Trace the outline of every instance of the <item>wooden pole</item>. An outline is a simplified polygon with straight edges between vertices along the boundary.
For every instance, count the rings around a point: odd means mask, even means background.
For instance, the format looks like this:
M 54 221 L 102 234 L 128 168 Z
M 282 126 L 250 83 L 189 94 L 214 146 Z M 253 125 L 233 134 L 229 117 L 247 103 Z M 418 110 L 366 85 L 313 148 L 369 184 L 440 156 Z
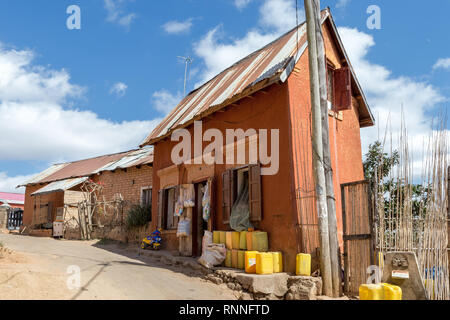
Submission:
M 326 183 L 323 159 L 323 140 L 321 111 L 318 60 L 315 14 L 313 0 L 305 0 L 305 7 L 307 23 L 307 28 L 309 60 L 311 100 L 312 132 L 313 166 L 315 182 L 316 198 L 318 214 L 320 249 L 320 265 L 323 284 L 323 291 L 326 296 L 332 296 L 333 291 L 331 271 L 330 245 L 329 240 L 328 216 L 326 192 Z
M 448 171 L 447 188 L 447 194 L 448 192 L 447 198 L 448 196 L 447 205 L 447 232 L 450 237 L 450 167 L 448 167 Z M 449 267 L 450 265 L 450 238 L 448 238 L 447 241 L 447 248 L 448 262 Z
M 328 224 L 330 240 L 330 252 L 333 292 L 333 296 L 337 298 L 340 294 L 341 288 L 339 247 L 336 211 L 336 201 L 334 189 L 330 145 L 328 109 L 327 67 L 324 41 L 322 31 L 321 17 L 320 0 L 313 0 L 315 8 L 316 33 L 318 57 L 320 96 L 322 123 L 323 159 L 325 171 L 327 201 L 328 219 Z

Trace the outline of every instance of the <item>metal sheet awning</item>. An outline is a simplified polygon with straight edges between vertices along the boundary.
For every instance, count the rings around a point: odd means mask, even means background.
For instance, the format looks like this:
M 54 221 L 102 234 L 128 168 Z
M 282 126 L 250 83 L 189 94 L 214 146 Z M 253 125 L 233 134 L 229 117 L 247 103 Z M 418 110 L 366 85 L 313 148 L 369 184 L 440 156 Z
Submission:
M 64 191 L 65 191 L 74 187 L 88 180 L 89 177 L 83 177 L 81 178 L 69 179 L 58 181 L 51 183 L 35 192 L 31 194 L 31 196 L 35 196 L 40 195 L 57 192 Z

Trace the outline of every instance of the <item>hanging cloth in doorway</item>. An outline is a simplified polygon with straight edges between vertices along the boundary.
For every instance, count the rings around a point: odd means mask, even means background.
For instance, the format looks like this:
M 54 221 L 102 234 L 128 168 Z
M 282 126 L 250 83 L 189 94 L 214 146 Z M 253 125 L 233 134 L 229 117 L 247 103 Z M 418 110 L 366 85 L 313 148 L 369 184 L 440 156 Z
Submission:
M 244 184 L 241 189 L 238 195 L 237 199 L 232 208 L 230 222 L 230 227 L 234 230 L 239 232 L 246 231 L 250 228 L 254 228 L 250 221 L 249 202 L 249 187 L 248 180 L 245 180 Z
M 203 213 L 203 220 L 206 222 L 208 222 L 210 218 L 210 214 L 211 194 L 211 180 L 208 180 L 208 181 L 205 186 L 204 193 L 202 201 Z

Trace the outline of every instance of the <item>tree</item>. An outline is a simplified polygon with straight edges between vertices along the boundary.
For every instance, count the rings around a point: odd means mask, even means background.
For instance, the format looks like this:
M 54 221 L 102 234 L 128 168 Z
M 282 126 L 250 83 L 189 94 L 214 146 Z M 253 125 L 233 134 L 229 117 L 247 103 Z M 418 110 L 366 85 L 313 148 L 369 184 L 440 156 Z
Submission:
M 398 208 L 405 205 L 405 201 L 411 201 L 413 218 L 424 214 L 426 206 L 426 201 L 429 190 L 430 189 L 419 184 L 408 184 L 402 181 L 396 181 L 391 176 L 391 171 L 400 164 L 400 158 L 398 150 L 394 150 L 391 155 L 384 152 L 382 143 L 377 141 L 370 145 L 363 164 L 365 176 L 366 179 L 371 181 L 375 185 L 381 186 L 380 190 L 383 190 L 384 205 L 386 215 L 390 212 L 395 215 L 398 211 Z
M 377 176 L 379 181 L 382 181 L 389 177 L 391 171 L 395 166 L 399 164 L 400 157 L 398 151 L 396 150 L 393 151 L 391 156 L 384 152 L 383 151 L 383 146 L 380 141 L 376 141 L 376 142 L 370 145 L 368 153 L 365 156 L 365 160 L 363 164 L 365 176 L 366 179 L 375 182 L 375 179 Z

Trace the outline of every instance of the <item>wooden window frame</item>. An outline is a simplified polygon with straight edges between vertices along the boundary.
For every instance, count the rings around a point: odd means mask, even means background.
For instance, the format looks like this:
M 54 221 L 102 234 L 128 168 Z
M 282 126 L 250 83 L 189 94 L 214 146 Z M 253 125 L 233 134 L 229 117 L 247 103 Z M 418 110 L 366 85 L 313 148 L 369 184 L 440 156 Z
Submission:
M 222 215 L 224 224 L 229 224 L 231 216 L 231 211 L 239 191 L 236 186 L 237 182 L 236 174 L 238 170 L 248 169 L 249 189 L 249 201 L 250 221 L 255 222 L 259 222 L 263 220 L 262 211 L 262 200 L 261 177 L 261 168 L 260 163 L 256 165 L 249 165 L 230 169 L 223 172 L 222 177 Z
M 140 204 L 143 205 L 145 204 L 144 193 L 147 191 L 149 191 L 150 196 L 149 203 L 151 205 L 153 198 L 152 194 L 153 190 L 152 186 L 148 186 L 146 187 L 142 187 L 141 190 Z
M 329 63 L 327 63 L 326 78 L 327 76 L 327 100 L 331 105 L 331 110 L 335 111 L 335 72 L 336 68 L 332 65 Z M 329 88 L 330 90 L 329 82 L 331 80 L 331 89 L 333 90 L 332 93 L 331 100 L 330 97 Z M 332 74 L 332 77 L 330 80 L 330 70 Z
M 173 220 L 173 224 L 169 229 L 167 224 L 168 222 L 168 203 L 169 199 L 168 198 L 168 194 L 170 190 L 174 190 L 173 209 L 175 209 L 175 205 L 177 200 L 177 196 L 179 193 L 179 186 L 173 186 L 175 187 L 170 187 L 163 189 L 159 191 L 158 208 L 158 227 L 168 231 L 173 230 L 177 230 L 178 227 L 179 217 L 175 216 L 173 211 L 172 216 Z
M 152 207 L 153 195 L 153 190 L 152 186 L 148 186 L 146 187 L 142 187 L 141 189 L 141 193 L 140 202 L 141 206 L 143 206 L 145 205 L 144 200 L 144 192 L 148 192 L 149 194 L 149 203 L 146 205 Z M 152 216 L 152 212 L 149 213 L 150 217 L 149 222 L 151 222 L 153 218 Z M 150 210 L 153 211 L 153 210 L 154 209 Z

